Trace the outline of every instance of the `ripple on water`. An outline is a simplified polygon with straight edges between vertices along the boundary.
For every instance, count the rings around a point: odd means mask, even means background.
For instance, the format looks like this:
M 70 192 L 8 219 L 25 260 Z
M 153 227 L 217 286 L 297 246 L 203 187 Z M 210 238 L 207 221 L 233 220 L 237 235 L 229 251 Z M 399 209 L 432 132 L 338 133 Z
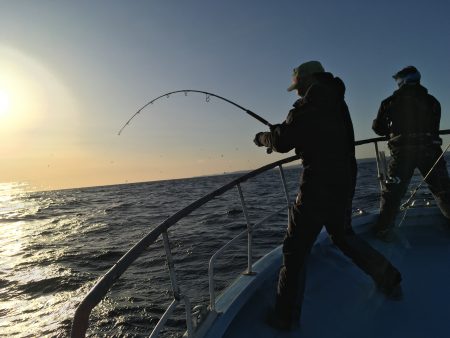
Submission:
M 23 337 L 39 336 L 60 337 L 68 336 L 75 308 L 96 282 L 126 252 L 142 237 L 175 212 L 202 196 L 235 179 L 237 175 L 219 176 L 202 178 L 33 193 L 11 193 L 6 200 L 9 208 L 2 211 L 2 231 L 0 235 L 0 261 L 2 265 L 0 272 L 0 336 Z M 106 337 L 113 336 L 128 337 L 148 335 L 172 299 L 172 292 L 162 242 L 160 238 L 119 279 L 107 296 L 91 313 L 90 336 Z M 208 302 L 208 281 L 207 270 L 209 259 L 214 252 L 246 227 L 246 223 L 237 191 L 233 189 L 197 210 L 168 231 L 180 289 L 189 295 L 193 307 Z M 272 171 L 259 178 L 243 183 L 242 188 L 252 225 L 271 211 L 276 203 L 286 203 L 282 187 L 274 185 L 280 181 L 279 171 Z M 218 292 L 245 269 L 246 261 L 245 239 L 226 251 L 219 259 L 215 268 Z M 376 167 L 363 162 L 360 166 L 357 191 L 353 208 L 378 208 L 379 197 Z M 286 213 L 281 213 L 255 231 L 254 247 L 256 257 L 281 243 L 286 225 Z M 176 312 L 163 336 L 179 336 L 185 326 L 182 306 Z M 298 169 L 285 169 L 285 173 L 290 196 L 295 196 L 298 188 Z

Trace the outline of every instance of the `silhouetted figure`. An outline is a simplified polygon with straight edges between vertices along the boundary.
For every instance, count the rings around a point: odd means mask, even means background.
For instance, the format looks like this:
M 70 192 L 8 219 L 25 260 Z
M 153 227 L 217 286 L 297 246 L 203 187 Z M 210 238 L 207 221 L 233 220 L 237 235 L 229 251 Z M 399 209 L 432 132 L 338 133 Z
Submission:
M 408 187 L 415 168 L 418 168 L 424 178 L 442 153 L 441 147 L 442 141 L 439 135 L 441 108 L 439 101 L 428 93 L 427 89 L 420 84 L 421 75 L 415 67 L 409 66 L 396 73 L 393 77 L 400 88 L 382 102 L 372 128 L 379 135 L 387 136 L 389 140 L 388 144 L 391 154 L 388 172 L 389 177 L 385 188 L 382 192 L 381 198 L 380 215 L 375 228 L 376 237 L 389 242 L 393 238 L 392 228 L 402 199 Z M 426 179 L 426 181 L 437 203 L 445 217 L 450 218 L 450 183 L 445 161 L 442 157 Z
M 309 61 L 294 69 L 293 82 L 288 91 L 296 90 L 301 98 L 295 102 L 285 121 L 272 127 L 270 132 L 263 132 L 256 134 L 254 141 L 258 146 L 265 146 L 282 153 L 295 149 L 303 161 L 303 171 L 298 195 L 295 204 L 290 208 L 287 232 L 283 244 L 283 263 L 279 275 L 275 309 L 268 317 L 269 324 L 280 329 L 289 329 L 299 321 L 304 289 L 305 261 L 321 229 L 325 226 L 333 241 L 343 253 L 352 259 L 354 263 L 371 276 L 380 290 L 391 297 L 400 291 L 401 275 L 388 260 L 353 232 L 350 223 L 351 200 L 354 192 L 356 180 L 356 168 L 353 127 L 347 105 L 344 99 L 345 86 L 342 80 L 325 71 L 318 61 Z

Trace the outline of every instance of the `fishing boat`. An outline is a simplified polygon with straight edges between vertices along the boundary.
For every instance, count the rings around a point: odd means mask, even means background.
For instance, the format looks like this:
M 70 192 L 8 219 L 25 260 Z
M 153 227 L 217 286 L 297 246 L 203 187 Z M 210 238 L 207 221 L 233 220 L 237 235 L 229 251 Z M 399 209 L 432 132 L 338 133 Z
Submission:
M 231 337 L 299 337 L 310 338 L 339 337 L 348 338 L 373 337 L 450 338 L 450 264 L 450 226 L 433 202 L 427 199 L 412 199 L 404 212 L 398 214 L 395 231 L 395 240 L 389 244 L 377 239 L 370 233 L 378 213 L 360 210 L 353 215 L 353 226 L 355 231 L 390 260 L 403 274 L 403 296 L 401 300 L 393 300 L 385 297 L 376 287 L 372 280 L 360 270 L 333 245 L 326 232 L 322 231 L 315 242 L 307 263 L 307 274 L 301 321 L 298 327 L 288 332 L 277 331 L 266 324 L 265 320 L 269 307 L 273 306 L 278 275 L 282 259 L 281 246 L 274 249 L 255 262 L 253 260 L 253 235 L 263 223 L 271 222 L 272 217 L 286 211 L 290 202 L 283 166 L 298 160 L 298 156 L 291 156 L 247 173 L 204 196 L 166 219 L 138 242 L 103 276 L 96 283 L 78 306 L 73 319 L 71 337 L 84 337 L 88 328 L 90 312 L 105 296 L 119 278 L 145 250 L 149 250 L 158 238 L 162 238 L 164 245 L 172 288 L 173 300 L 149 334 L 150 337 L 157 337 L 178 306 L 186 310 L 186 328 L 185 337 L 206 338 Z M 190 298 L 180 288 L 172 254 L 168 230 L 179 221 L 197 209 L 233 188 L 237 190 L 248 228 L 237 235 L 211 256 L 208 269 L 209 289 L 209 304 L 196 306 L 192 310 Z M 256 221 L 250 219 L 241 186 L 248 180 L 276 167 L 280 173 L 280 183 L 285 193 L 286 203 L 275 210 L 268 216 Z M 217 259 L 243 238 L 247 238 L 247 268 L 221 294 L 217 295 L 214 273 Z M 373 138 L 355 142 L 357 146 L 367 144 L 374 144 L 378 176 L 381 189 L 386 179 L 386 159 L 383 151 L 379 151 L 378 144 L 387 140 L 383 138 Z M 442 130 L 439 134 L 450 134 L 450 130 Z

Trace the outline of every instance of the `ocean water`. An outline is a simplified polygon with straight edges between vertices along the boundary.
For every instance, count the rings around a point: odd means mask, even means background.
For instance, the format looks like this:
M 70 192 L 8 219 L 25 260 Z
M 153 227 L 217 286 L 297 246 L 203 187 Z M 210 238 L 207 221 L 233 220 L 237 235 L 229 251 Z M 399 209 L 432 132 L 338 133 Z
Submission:
M 215 176 L 165 181 L 42 192 L 26 192 L 26 186 L 16 183 L 0 184 L 0 337 L 69 337 L 71 323 L 76 307 L 94 284 L 113 264 L 141 238 L 169 216 L 204 195 L 237 178 L 239 173 Z M 88 337 L 143 337 L 148 335 L 171 301 L 171 287 L 162 242 L 159 238 L 122 276 L 103 300 L 91 313 Z M 189 297 L 193 306 L 208 303 L 208 260 L 220 247 L 246 228 L 237 189 L 232 189 L 194 212 L 168 230 L 180 290 Z M 286 201 L 278 170 L 272 170 L 241 184 L 251 222 L 256 223 Z M 368 160 L 359 162 L 357 189 L 353 207 L 376 212 L 379 202 L 379 184 L 376 178 L 376 163 Z M 224 288 L 246 268 L 246 243 L 244 239 L 223 254 L 215 270 L 216 292 Z M 254 232 L 254 260 L 281 243 L 285 231 L 287 216 L 284 212 Z M 180 337 L 186 328 L 182 305 L 170 319 L 162 337 Z M 284 169 L 292 201 L 296 195 L 300 170 L 298 166 Z

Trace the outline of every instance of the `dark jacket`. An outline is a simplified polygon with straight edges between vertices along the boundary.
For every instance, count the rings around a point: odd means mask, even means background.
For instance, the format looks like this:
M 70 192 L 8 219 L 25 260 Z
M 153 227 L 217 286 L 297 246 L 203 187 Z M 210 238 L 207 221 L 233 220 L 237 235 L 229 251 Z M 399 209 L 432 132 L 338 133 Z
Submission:
M 317 82 L 310 87 L 304 97 L 295 102 L 286 119 L 283 123 L 273 126 L 271 132 L 265 133 L 260 139 L 262 144 L 269 147 L 278 152 L 285 153 L 295 148 L 295 152 L 300 155 L 303 160 L 303 165 L 305 169 L 312 167 L 318 170 L 322 169 L 327 171 L 343 162 L 347 168 L 349 158 L 354 159 L 355 150 L 354 145 L 354 131 L 348 108 L 344 98 L 345 86 L 341 79 L 335 77 L 330 73 L 321 73 L 315 75 Z
M 432 142 L 440 139 L 438 135 L 441 113 L 441 109 L 439 101 L 429 94 L 426 88 L 418 84 L 405 84 L 393 93 L 393 95 L 382 101 L 376 118 L 373 122 L 372 128 L 378 135 L 387 136 L 390 140 L 390 145 L 420 144 Z

